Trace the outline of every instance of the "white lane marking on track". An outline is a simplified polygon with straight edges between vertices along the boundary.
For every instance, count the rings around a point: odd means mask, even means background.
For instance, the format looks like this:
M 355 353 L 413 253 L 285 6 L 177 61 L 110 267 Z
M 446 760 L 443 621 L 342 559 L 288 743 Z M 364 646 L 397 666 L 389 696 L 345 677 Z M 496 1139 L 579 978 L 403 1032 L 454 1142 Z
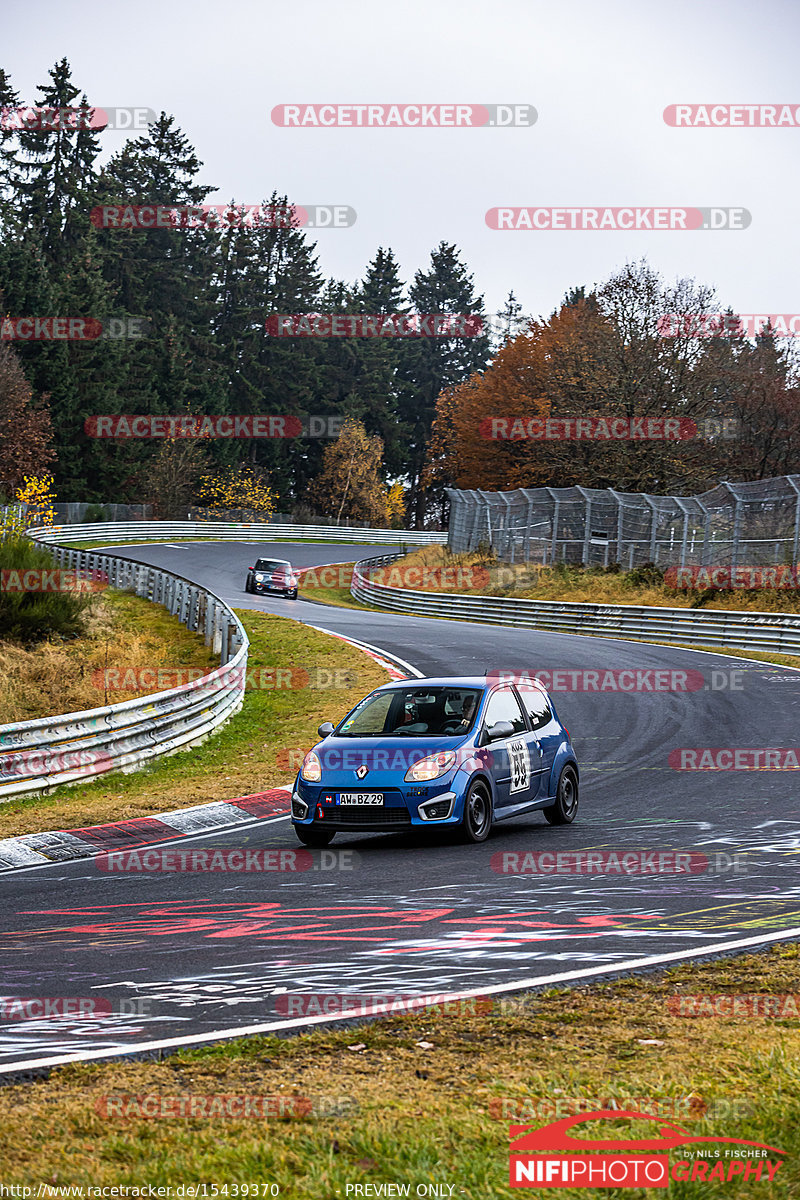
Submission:
M 578 981 L 600 975 L 606 975 L 721 953 L 731 950 L 765 945 L 777 941 L 800 939 L 800 926 L 779 932 L 692 949 L 628 960 L 624 962 L 563 972 L 543 977 L 527 978 L 509 983 L 448 993 L 436 993 L 438 1003 L 499 994 Z M 157 1040 L 95 1051 L 24 1060 L 9 1064 L 0 1064 L 0 1074 L 52 1066 L 72 1062 L 116 1058 L 170 1048 L 199 1045 L 215 1041 L 254 1035 L 281 1029 L 291 1029 L 350 1020 L 367 1015 L 361 1007 L 336 1014 L 325 1014 L 298 1019 L 216 1030 L 205 1034 Z M 430 1004 L 430 997 L 420 997 L 420 1008 Z M 414 1007 L 410 1000 L 409 1011 Z

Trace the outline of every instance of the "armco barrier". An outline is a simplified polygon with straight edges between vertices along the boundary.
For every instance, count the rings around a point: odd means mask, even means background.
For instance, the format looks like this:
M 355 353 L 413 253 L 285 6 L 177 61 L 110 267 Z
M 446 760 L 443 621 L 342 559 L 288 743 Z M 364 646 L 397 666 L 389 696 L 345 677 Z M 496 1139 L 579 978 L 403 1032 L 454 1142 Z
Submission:
M 24 794 L 47 791 L 61 784 L 85 782 L 110 771 L 131 771 L 150 760 L 200 743 L 237 711 L 243 700 L 249 642 L 240 621 L 222 600 L 209 591 L 173 573 L 113 555 L 52 545 L 35 530 L 34 540 L 48 549 L 60 566 L 87 572 L 103 572 L 112 586 L 130 591 L 164 606 L 192 631 L 202 632 L 207 646 L 220 655 L 220 667 L 190 684 L 120 703 L 90 710 L 0 726 L 0 802 Z
M 252 542 L 309 539 L 333 542 L 362 542 L 395 546 L 408 545 L 422 546 L 447 541 L 447 532 L 336 527 L 309 525 L 196 521 L 136 521 L 127 523 L 110 522 L 44 527 L 33 529 L 30 534 L 38 541 L 53 544 L 89 541 L 100 541 L 111 544 L 129 541 L 175 541 L 184 538 L 200 538 L 212 540 L 232 540 Z
M 372 571 L 396 561 L 402 555 L 388 554 L 359 561 L 354 569 L 350 592 L 358 601 L 395 612 L 604 637 L 707 646 L 725 646 L 800 654 L 800 617 L 774 613 L 732 611 L 549 602 L 487 596 L 433 593 L 391 587 L 373 582 L 370 577 Z

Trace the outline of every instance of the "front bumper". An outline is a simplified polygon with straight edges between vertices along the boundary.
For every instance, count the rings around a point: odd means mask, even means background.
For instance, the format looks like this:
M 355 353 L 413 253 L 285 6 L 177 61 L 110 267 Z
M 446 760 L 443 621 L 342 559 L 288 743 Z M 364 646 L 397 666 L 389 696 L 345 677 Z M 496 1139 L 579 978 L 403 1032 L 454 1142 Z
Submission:
M 384 788 L 385 804 L 380 806 L 325 803 L 324 796 L 334 794 L 334 790 L 315 785 L 302 785 L 295 788 L 292 797 L 292 820 L 294 824 L 337 831 L 395 831 L 405 828 L 431 828 L 436 826 L 458 824 L 461 817 L 458 793 L 448 788 L 431 794 L 407 796 L 400 788 Z M 432 788 L 413 790 L 430 793 Z

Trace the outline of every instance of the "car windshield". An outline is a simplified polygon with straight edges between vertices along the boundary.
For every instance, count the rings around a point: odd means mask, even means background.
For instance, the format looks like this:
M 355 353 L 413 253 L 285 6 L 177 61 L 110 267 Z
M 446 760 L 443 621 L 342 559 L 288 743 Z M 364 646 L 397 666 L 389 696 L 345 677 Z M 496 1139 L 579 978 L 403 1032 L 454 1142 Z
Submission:
M 262 559 L 257 559 L 254 569 L 258 571 L 270 572 L 281 571 L 287 571 L 291 570 L 290 564 L 286 561 Z
M 482 694 L 480 689 L 442 686 L 429 687 L 424 684 L 375 693 L 365 698 L 346 719 L 335 733 L 339 737 L 384 737 L 388 736 L 427 737 L 434 736 L 451 737 L 467 734 L 473 725 Z

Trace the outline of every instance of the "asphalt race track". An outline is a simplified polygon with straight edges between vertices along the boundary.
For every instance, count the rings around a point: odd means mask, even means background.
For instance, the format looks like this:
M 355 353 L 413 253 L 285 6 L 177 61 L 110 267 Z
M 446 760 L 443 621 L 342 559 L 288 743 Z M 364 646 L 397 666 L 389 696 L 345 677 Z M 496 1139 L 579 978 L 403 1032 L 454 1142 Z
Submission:
M 288 557 L 298 566 L 365 558 L 386 548 L 299 544 L 187 543 L 120 548 L 123 555 L 164 566 L 205 585 L 238 607 L 261 609 L 363 640 L 406 660 L 424 674 L 473 673 L 495 668 L 523 670 L 650 669 L 702 672 L 704 684 L 695 691 L 553 693 L 559 714 L 569 728 L 582 769 L 581 810 L 574 826 L 550 827 L 538 813 L 497 827 L 479 847 L 400 835 L 338 835 L 329 851 L 312 851 L 315 869 L 289 873 L 100 873 L 90 860 L 15 871 L 1 877 L 2 919 L 0 954 L 4 994 L 22 997 L 100 997 L 113 1012 L 103 1019 L 57 1017 L 0 1024 L 0 1071 L 66 1056 L 90 1057 L 255 1026 L 301 1024 L 320 1009 L 308 1004 L 309 994 L 432 995 L 529 987 L 546 981 L 598 977 L 683 956 L 704 956 L 800 933 L 798 776 L 790 771 L 676 770 L 669 755 L 682 747 L 792 747 L 800 721 L 800 673 L 718 655 L 630 642 L 357 611 L 243 594 L 245 571 L 254 555 Z M 707 856 L 709 869 L 690 874 L 506 874 L 498 869 L 500 851 L 644 851 L 683 851 Z M 193 847 L 298 848 L 288 817 L 194 838 Z

